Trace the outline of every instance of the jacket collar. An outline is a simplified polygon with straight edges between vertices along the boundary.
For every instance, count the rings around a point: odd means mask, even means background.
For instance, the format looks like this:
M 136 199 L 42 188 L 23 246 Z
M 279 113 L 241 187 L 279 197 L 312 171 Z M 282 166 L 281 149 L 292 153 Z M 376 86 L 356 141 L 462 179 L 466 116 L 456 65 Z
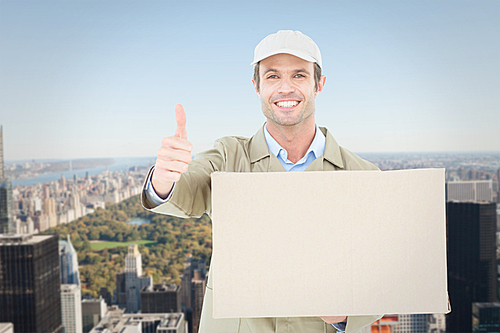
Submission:
M 249 145 L 249 152 L 251 163 L 254 163 L 262 159 L 271 155 L 268 148 L 264 133 L 264 127 L 263 125 L 251 139 Z M 343 164 L 339 145 L 330 133 L 325 127 L 318 127 L 322 131 L 326 138 L 325 150 L 323 156 L 324 160 L 326 160 L 330 163 L 342 169 L 344 168 L 344 164 Z
M 323 155 L 325 160 L 338 167 L 341 169 L 344 169 L 344 166 L 341 153 L 340 148 L 338 144 L 326 127 L 319 127 L 321 131 L 325 134 L 326 140 L 325 150 Z
M 250 140 L 249 145 L 249 150 L 250 160 L 252 164 L 266 157 L 270 157 L 270 153 L 265 139 L 264 128 L 265 123 Z

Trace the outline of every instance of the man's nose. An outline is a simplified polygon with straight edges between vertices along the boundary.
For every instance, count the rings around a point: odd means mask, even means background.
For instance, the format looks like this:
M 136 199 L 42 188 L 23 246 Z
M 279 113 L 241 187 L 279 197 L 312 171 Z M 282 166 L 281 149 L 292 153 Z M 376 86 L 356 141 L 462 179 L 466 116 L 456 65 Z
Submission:
M 281 80 L 280 85 L 278 88 L 278 93 L 285 94 L 290 93 L 294 91 L 294 87 L 293 84 L 290 79 L 284 78 L 282 79 Z

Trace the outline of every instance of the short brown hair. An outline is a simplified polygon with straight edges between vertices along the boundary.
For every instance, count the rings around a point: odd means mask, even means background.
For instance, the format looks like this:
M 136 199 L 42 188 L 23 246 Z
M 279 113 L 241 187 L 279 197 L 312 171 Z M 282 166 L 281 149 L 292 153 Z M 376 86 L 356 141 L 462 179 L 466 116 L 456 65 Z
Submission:
M 322 73 L 321 67 L 316 63 L 314 63 L 314 71 L 315 89 L 317 92 L 319 83 Z M 255 64 L 254 69 L 254 74 L 253 76 L 256 86 L 258 92 L 260 89 L 260 62 L 259 62 Z

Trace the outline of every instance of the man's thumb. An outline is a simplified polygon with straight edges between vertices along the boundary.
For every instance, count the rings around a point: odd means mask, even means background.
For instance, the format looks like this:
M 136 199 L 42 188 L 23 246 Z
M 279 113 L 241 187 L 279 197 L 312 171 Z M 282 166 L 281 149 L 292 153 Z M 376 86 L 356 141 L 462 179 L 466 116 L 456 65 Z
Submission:
M 175 113 L 177 126 L 176 129 L 175 136 L 185 139 L 187 139 L 186 122 L 186 117 L 184 109 L 182 105 L 178 103 L 175 107 Z

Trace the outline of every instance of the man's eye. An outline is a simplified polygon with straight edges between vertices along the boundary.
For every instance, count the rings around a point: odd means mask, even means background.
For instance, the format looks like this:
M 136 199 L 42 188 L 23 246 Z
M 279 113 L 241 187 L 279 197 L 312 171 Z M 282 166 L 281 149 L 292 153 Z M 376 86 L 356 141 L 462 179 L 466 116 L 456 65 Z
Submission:
M 296 74 L 295 77 L 300 78 L 304 78 L 306 77 L 302 74 Z
M 275 79 L 279 77 L 276 75 L 270 75 L 266 77 L 268 78 L 266 79 Z

